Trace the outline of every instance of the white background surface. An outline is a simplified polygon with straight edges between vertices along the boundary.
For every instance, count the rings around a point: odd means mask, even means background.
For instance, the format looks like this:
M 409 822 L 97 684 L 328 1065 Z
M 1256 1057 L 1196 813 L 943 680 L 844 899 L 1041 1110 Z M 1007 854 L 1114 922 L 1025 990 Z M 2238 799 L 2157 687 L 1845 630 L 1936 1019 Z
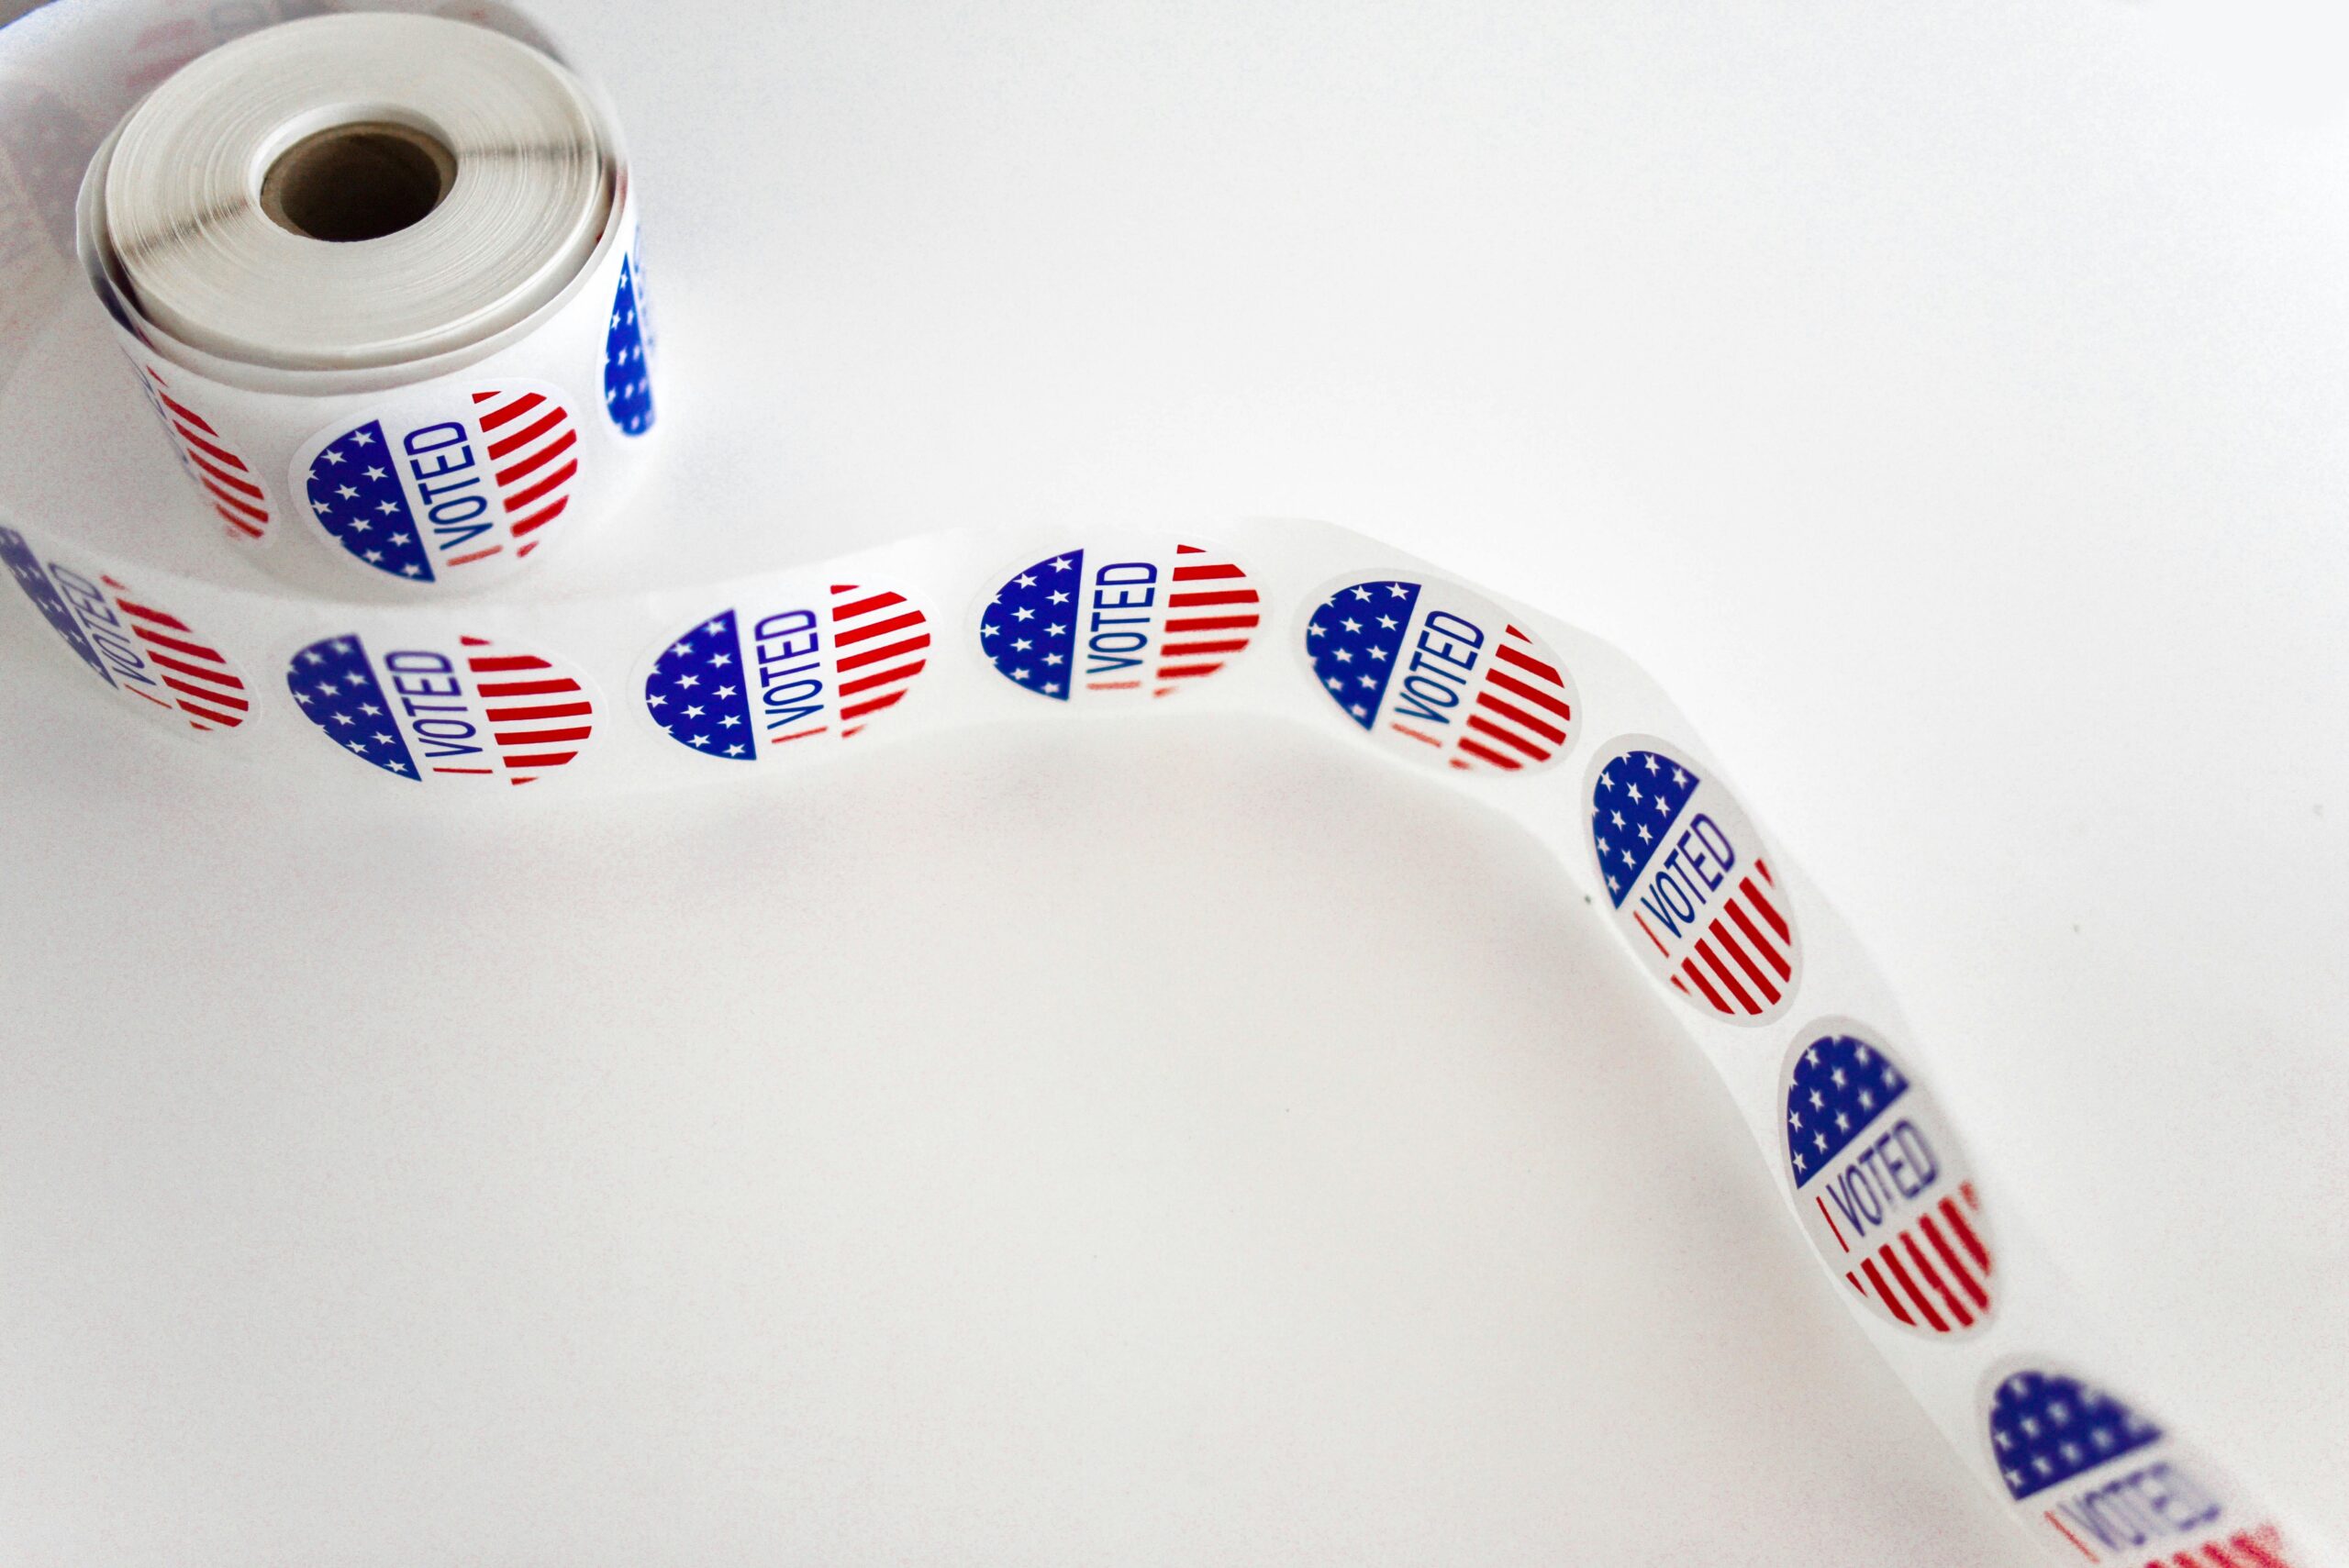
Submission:
M 1841 1316 L 1693 1053 L 1512 839 L 1370 760 L 1241 724 L 1031 730 L 974 745 L 882 748 L 782 788 L 443 818 L 381 795 L 326 804 L 90 711 L 27 617 L 7 617 L 0 729 L 8 1047 L 0 1056 L 0 1524 L 27 1562 L 1182 1561 L 1985 1562 L 2014 1548 Z M 1884 7 L 606 6 L 550 12 L 622 107 L 646 187 L 667 442 L 661 497 L 551 587 L 692 581 L 956 523 L 1325 515 L 1386 536 L 1612 638 L 1653 669 L 1876 951 L 1980 1157 L 2096 1297 L 2171 1411 L 2335 1536 L 2349 1535 L 2349 1280 L 2343 771 L 2349 144 L 2331 46 L 2282 22 L 2227 37 L 2160 11 L 2096 4 Z

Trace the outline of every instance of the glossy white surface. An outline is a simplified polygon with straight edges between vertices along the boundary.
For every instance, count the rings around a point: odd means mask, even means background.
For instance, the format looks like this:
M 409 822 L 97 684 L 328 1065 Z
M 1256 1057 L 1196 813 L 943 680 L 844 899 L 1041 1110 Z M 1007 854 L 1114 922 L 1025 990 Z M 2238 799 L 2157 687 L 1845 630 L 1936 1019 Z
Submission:
M 2019 1551 L 1843 1318 L 1694 1053 L 1514 840 L 1382 764 L 1236 721 L 877 749 L 785 788 L 440 818 L 406 803 L 325 804 L 94 712 L 28 617 L 8 614 L 0 705 L 0 980 L 14 1006 L 0 1068 L 0 1524 L 28 1563 L 1478 1561 L 1986 1562 Z M 667 448 L 635 532 L 571 554 L 547 590 L 713 576 L 965 521 L 1202 520 L 1245 510 L 1336 516 L 1616 639 L 1662 679 L 1884 963 L 1977 1156 L 2071 1263 L 2175 1414 L 2334 1536 L 2349 1535 L 2349 1294 L 2343 750 L 2349 151 L 2329 92 L 2182 50 L 2162 13 L 2098 5 L 1769 15 L 1741 7 L 740 6 L 550 8 L 622 110 L 645 184 Z

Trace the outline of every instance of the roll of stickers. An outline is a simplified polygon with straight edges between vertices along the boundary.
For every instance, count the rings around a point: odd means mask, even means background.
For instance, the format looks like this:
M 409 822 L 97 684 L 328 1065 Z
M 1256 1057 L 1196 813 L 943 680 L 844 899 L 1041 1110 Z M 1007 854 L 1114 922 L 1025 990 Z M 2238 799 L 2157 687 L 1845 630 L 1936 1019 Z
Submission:
M 933 536 L 809 566 L 675 590 L 554 602 L 358 603 L 229 587 L 88 546 L 49 519 L 12 515 L 0 523 L 0 559 L 64 675 L 92 697 L 206 747 L 326 788 L 526 803 L 557 789 L 625 791 L 655 813 L 666 789 L 731 780 L 753 788 L 835 751 L 926 732 L 1214 711 L 1281 717 L 1427 775 L 1523 827 L 1715 1067 L 1760 1148 L 1759 1171 L 1785 1200 L 1838 1300 L 2018 1529 L 2053 1562 L 2300 1568 L 2332 1560 L 2142 1395 L 1933 1092 L 1927 1057 L 1864 951 L 1671 702 L 1621 653 L 1564 622 L 1340 528 L 1300 521 L 1246 522 L 1175 534 L 1085 530 L 1058 537 Z M 573 423 L 584 485 L 593 429 L 618 449 L 626 416 L 575 407 L 577 363 L 539 361 L 539 376 L 490 371 L 560 342 L 578 291 L 537 306 L 501 330 L 522 334 L 474 370 L 352 399 L 366 418 L 262 421 L 259 397 L 161 357 L 140 365 L 185 447 L 282 455 L 306 505 L 313 472 L 356 470 L 350 488 L 417 513 L 425 486 L 500 461 L 493 450 L 558 405 Z M 0 76 L 70 99 L 86 83 L 89 37 L 62 25 L 0 36 Z M 0 126 L 0 145 L 58 161 L 58 121 L 20 115 Z M 591 287 L 625 300 L 634 274 L 615 249 L 589 265 Z M 143 16 L 145 0 L 118 0 L 86 16 Z M 317 524 L 321 557 L 343 547 Z
M 376 13 L 315 17 L 254 32 L 186 64 L 142 100 L 91 159 L 76 208 L 80 261 L 205 511 L 220 531 L 276 573 L 317 593 L 362 597 L 461 593 L 510 577 L 608 511 L 625 490 L 654 412 L 633 194 L 612 120 L 578 79 L 543 52 L 485 28 L 425 16 Z

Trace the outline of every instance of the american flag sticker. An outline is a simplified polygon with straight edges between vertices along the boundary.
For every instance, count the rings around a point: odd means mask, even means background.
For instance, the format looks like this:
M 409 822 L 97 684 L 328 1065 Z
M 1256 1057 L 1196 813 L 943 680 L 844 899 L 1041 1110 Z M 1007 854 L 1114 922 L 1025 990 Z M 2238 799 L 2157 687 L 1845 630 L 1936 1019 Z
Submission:
M 603 372 L 603 390 L 607 415 L 620 432 L 630 437 L 645 434 L 655 421 L 647 349 L 650 339 L 650 321 L 643 301 L 641 269 L 632 248 L 622 259 L 620 275 L 607 325 Z
M 1800 1219 L 1822 1259 L 1879 1316 L 1931 1336 L 1965 1333 L 1986 1321 L 1993 1309 L 1993 1255 L 1976 1184 L 1955 1136 L 1925 1089 L 1911 1080 L 1871 1031 L 1838 1019 L 1811 1028 L 1790 1053 L 1784 1076 L 1784 1144 Z
M 1303 635 L 1303 654 L 1324 692 L 1344 715 L 1380 744 L 1429 763 L 1464 771 L 1518 772 L 1549 766 L 1571 747 L 1576 698 L 1569 678 L 1555 653 L 1497 606 L 1463 587 L 1446 582 L 1397 577 L 1344 581 L 1308 615 Z
M 1995 1376 L 1985 1396 L 1990 1456 L 2019 1511 L 2054 1561 L 2132 1568 L 2292 1568 L 2307 1560 L 2294 1555 L 2276 1524 L 2244 1499 L 2223 1473 L 2111 1393 L 2072 1373 L 2049 1367 L 2021 1365 Z
M 107 574 L 88 575 L 57 561 L 42 561 L 20 533 L 0 527 L 0 561 L 38 611 L 70 649 L 99 679 L 145 711 L 203 734 L 236 729 L 250 712 L 250 691 L 232 662 L 213 642 L 149 595 Z
M 1216 673 L 1248 648 L 1261 626 L 1261 597 L 1241 567 L 1219 550 L 1187 542 L 1145 549 L 1074 550 L 1050 556 L 1012 575 L 981 611 L 978 640 L 981 652 L 1008 681 L 1057 702 L 1146 701 L 1172 695 Z
M 339 749 L 394 777 L 429 783 L 527 784 L 573 762 L 593 738 L 596 706 L 584 683 L 560 664 L 533 652 L 478 637 L 459 637 L 425 643 L 371 642 L 356 633 L 316 641 L 293 655 L 286 671 L 287 688 L 307 719 Z
M 306 443 L 292 466 L 292 482 L 318 526 L 355 562 L 384 576 L 417 584 L 487 581 L 538 550 L 562 518 L 581 470 L 577 429 L 562 393 L 540 383 L 511 382 L 440 395 L 334 426 Z
M 1733 1023 L 1762 1024 L 1781 1013 L 1799 983 L 1801 959 L 1789 905 L 1774 878 L 1759 835 L 1724 786 L 1705 778 L 1663 741 L 1631 737 L 1611 746 L 1590 779 L 1591 834 L 1600 875 L 1625 934 L 1650 969 L 1697 1005 Z
M 152 366 L 144 366 L 139 386 L 173 444 L 186 474 L 200 491 L 231 539 L 256 542 L 266 537 L 272 519 L 265 493 L 250 465 L 233 450 L 227 438 Z
M 643 700 L 652 719 L 675 741 L 707 756 L 751 762 L 802 754 L 812 748 L 793 743 L 844 740 L 857 735 L 876 717 L 897 706 L 927 666 L 930 639 L 928 618 L 918 607 L 895 590 L 862 584 L 837 584 L 799 595 L 779 595 L 752 605 L 729 607 L 696 622 L 662 647 L 643 682 Z

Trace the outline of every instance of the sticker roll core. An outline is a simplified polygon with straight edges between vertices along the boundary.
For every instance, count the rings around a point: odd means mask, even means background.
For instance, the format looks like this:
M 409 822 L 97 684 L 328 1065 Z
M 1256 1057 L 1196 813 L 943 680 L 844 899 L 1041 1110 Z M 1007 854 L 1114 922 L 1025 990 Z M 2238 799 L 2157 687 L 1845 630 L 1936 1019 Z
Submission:
M 318 593 L 362 599 L 458 595 L 509 577 L 607 512 L 627 490 L 653 414 L 634 195 L 615 122 L 591 88 L 542 50 L 488 28 L 419 14 L 357 13 L 287 22 L 235 39 L 182 66 L 133 107 L 91 158 L 75 209 L 79 261 L 180 461 L 204 517 L 270 571 Z

